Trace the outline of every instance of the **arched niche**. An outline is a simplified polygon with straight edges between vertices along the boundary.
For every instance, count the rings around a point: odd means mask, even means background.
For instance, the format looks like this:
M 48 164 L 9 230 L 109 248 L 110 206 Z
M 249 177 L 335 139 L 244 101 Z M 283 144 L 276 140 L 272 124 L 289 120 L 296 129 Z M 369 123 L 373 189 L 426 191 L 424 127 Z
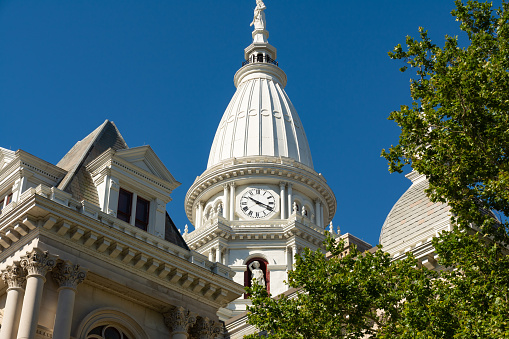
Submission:
M 112 308 L 103 308 L 92 311 L 82 321 L 78 329 L 76 337 L 80 339 L 95 338 L 91 333 L 104 326 L 108 327 L 112 327 L 122 332 L 127 339 L 149 339 L 139 324 L 131 317 L 120 310 Z
M 257 257 L 252 257 L 248 260 L 245 262 L 246 268 L 245 272 L 244 273 L 244 286 L 249 287 L 251 287 L 252 283 L 251 278 L 251 272 L 249 268 L 249 265 L 255 261 L 258 261 L 260 264 L 260 269 L 263 271 L 267 290 L 270 294 L 270 272 L 268 269 L 269 261 L 264 258 L 260 256 L 255 256 Z M 245 298 L 249 298 L 248 297 L 245 293 Z

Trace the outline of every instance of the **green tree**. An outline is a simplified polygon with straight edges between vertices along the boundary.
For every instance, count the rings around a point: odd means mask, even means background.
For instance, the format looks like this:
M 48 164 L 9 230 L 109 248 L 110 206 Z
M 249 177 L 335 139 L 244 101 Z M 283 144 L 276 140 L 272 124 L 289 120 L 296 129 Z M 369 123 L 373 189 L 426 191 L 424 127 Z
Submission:
M 428 195 L 432 201 L 448 203 L 453 214 L 452 221 L 456 228 L 451 232 L 446 232 L 433 242 L 443 266 L 456 268 L 440 274 L 446 288 L 436 290 L 437 297 L 448 300 L 455 305 L 450 316 L 456 318 L 455 338 L 509 338 L 509 259 L 507 255 L 509 202 L 509 5 L 504 1 L 501 8 L 494 10 L 491 3 L 455 1 L 456 7 L 452 12 L 468 40 L 463 48 L 458 42 L 458 37 L 446 36 L 444 48 L 440 48 L 432 42 L 425 30 L 421 28 L 419 40 L 407 36 L 405 49 L 399 44 L 389 55 L 392 59 L 403 60 L 408 64 L 401 71 L 415 70 L 415 75 L 411 82 L 410 90 L 413 101 L 411 106 L 401 106 L 400 110 L 391 113 L 389 119 L 394 120 L 401 128 L 399 144 L 381 153 L 389 161 L 390 172 L 400 172 L 407 164 L 429 179 Z M 502 220 L 497 220 L 491 211 L 498 211 Z
M 274 300 L 260 285 L 249 289 L 254 305 L 249 311 L 249 322 L 276 338 L 509 338 L 509 259 L 507 255 L 509 203 L 509 21 L 509 5 L 504 1 L 501 8 L 494 10 L 491 3 L 455 1 L 456 7 L 452 12 L 468 42 L 460 45 L 457 37 L 446 36 L 444 48 L 433 43 L 424 29 L 420 28 L 418 40 L 407 36 L 405 49 L 399 44 L 389 55 L 392 59 L 403 60 L 406 64 L 401 71 L 415 70 L 415 75 L 411 82 L 412 104 L 392 113 L 389 118 L 401 127 L 400 143 L 381 153 L 389 162 L 390 172 L 401 172 L 406 164 L 427 177 L 430 184 L 427 192 L 431 201 L 448 203 L 453 213 L 454 230 L 432 240 L 441 265 L 446 268 L 436 272 L 427 270 L 409 253 L 406 259 L 394 262 L 380 250 L 362 255 L 356 252 L 340 257 L 343 247 L 329 238 L 327 248 L 335 255 L 329 260 L 319 251 L 305 251 L 302 256 L 297 256 L 295 270 L 289 273 L 289 286 L 300 289 L 296 298 L 280 297 Z M 503 220 L 497 221 L 491 210 L 500 211 Z

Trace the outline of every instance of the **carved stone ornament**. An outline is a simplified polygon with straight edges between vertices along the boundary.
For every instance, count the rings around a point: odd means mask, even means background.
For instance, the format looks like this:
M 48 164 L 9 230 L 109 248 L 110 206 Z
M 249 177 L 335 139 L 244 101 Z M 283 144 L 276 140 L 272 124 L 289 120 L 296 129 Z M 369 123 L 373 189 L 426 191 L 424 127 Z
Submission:
M 27 252 L 27 255 L 21 259 L 20 265 L 27 271 L 27 277 L 33 275 L 39 275 L 43 277 L 45 276 L 47 272 L 51 270 L 56 264 L 56 257 L 50 254 L 46 251 L 42 251 L 38 249 L 33 249 L 32 252 Z
M 85 280 L 87 270 L 82 268 L 78 264 L 74 265 L 68 261 L 60 262 L 57 264 L 55 269 L 52 273 L 53 278 L 58 284 L 62 289 L 62 287 L 76 289 L 78 284 L 79 284 Z
M 207 318 L 198 317 L 195 325 L 191 329 L 191 334 L 193 338 L 204 339 L 215 339 L 221 333 L 221 328 L 212 321 Z
M 174 307 L 171 311 L 164 314 L 164 318 L 165 324 L 173 333 L 187 333 L 189 328 L 196 322 L 197 318 L 195 313 L 190 311 L 183 307 L 179 306 L 180 307 Z
M 17 262 L 12 265 L 7 267 L 6 269 L 1 272 L 1 276 L 4 281 L 8 286 L 8 288 L 22 288 L 26 278 L 25 272 L 19 263 Z
M 120 185 L 118 181 L 118 179 L 114 178 L 110 178 L 110 188 L 118 191 L 120 189 Z

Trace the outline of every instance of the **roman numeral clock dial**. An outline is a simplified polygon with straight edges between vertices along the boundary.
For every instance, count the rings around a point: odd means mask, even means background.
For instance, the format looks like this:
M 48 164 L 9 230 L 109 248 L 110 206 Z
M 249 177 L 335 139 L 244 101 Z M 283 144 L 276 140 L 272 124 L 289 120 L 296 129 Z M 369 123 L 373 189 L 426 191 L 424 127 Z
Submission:
M 264 189 L 257 188 L 253 188 L 244 193 L 241 198 L 240 203 L 240 207 L 243 213 L 247 216 L 251 218 L 264 218 L 270 215 L 275 212 L 275 199 L 273 195 L 268 191 Z

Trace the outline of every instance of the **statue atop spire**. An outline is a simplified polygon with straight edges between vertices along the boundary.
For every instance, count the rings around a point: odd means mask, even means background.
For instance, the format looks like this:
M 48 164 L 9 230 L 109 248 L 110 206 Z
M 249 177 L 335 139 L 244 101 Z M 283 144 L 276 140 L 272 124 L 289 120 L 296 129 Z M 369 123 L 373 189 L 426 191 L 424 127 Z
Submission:
M 256 0 L 256 6 L 254 10 L 254 15 L 253 20 L 250 25 L 251 26 L 255 25 L 254 26 L 255 30 L 265 30 L 266 26 L 264 9 L 265 10 L 266 8 L 262 0 Z
M 266 25 L 264 9 L 265 11 L 266 7 L 264 4 L 263 0 L 256 0 L 256 6 L 254 10 L 254 15 L 253 20 L 250 25 L 255 27 L 252 33 L 253 39 L 253 43 L 262 43 L 267 44 L 268 35 L 268 31 L 266 29 Z

